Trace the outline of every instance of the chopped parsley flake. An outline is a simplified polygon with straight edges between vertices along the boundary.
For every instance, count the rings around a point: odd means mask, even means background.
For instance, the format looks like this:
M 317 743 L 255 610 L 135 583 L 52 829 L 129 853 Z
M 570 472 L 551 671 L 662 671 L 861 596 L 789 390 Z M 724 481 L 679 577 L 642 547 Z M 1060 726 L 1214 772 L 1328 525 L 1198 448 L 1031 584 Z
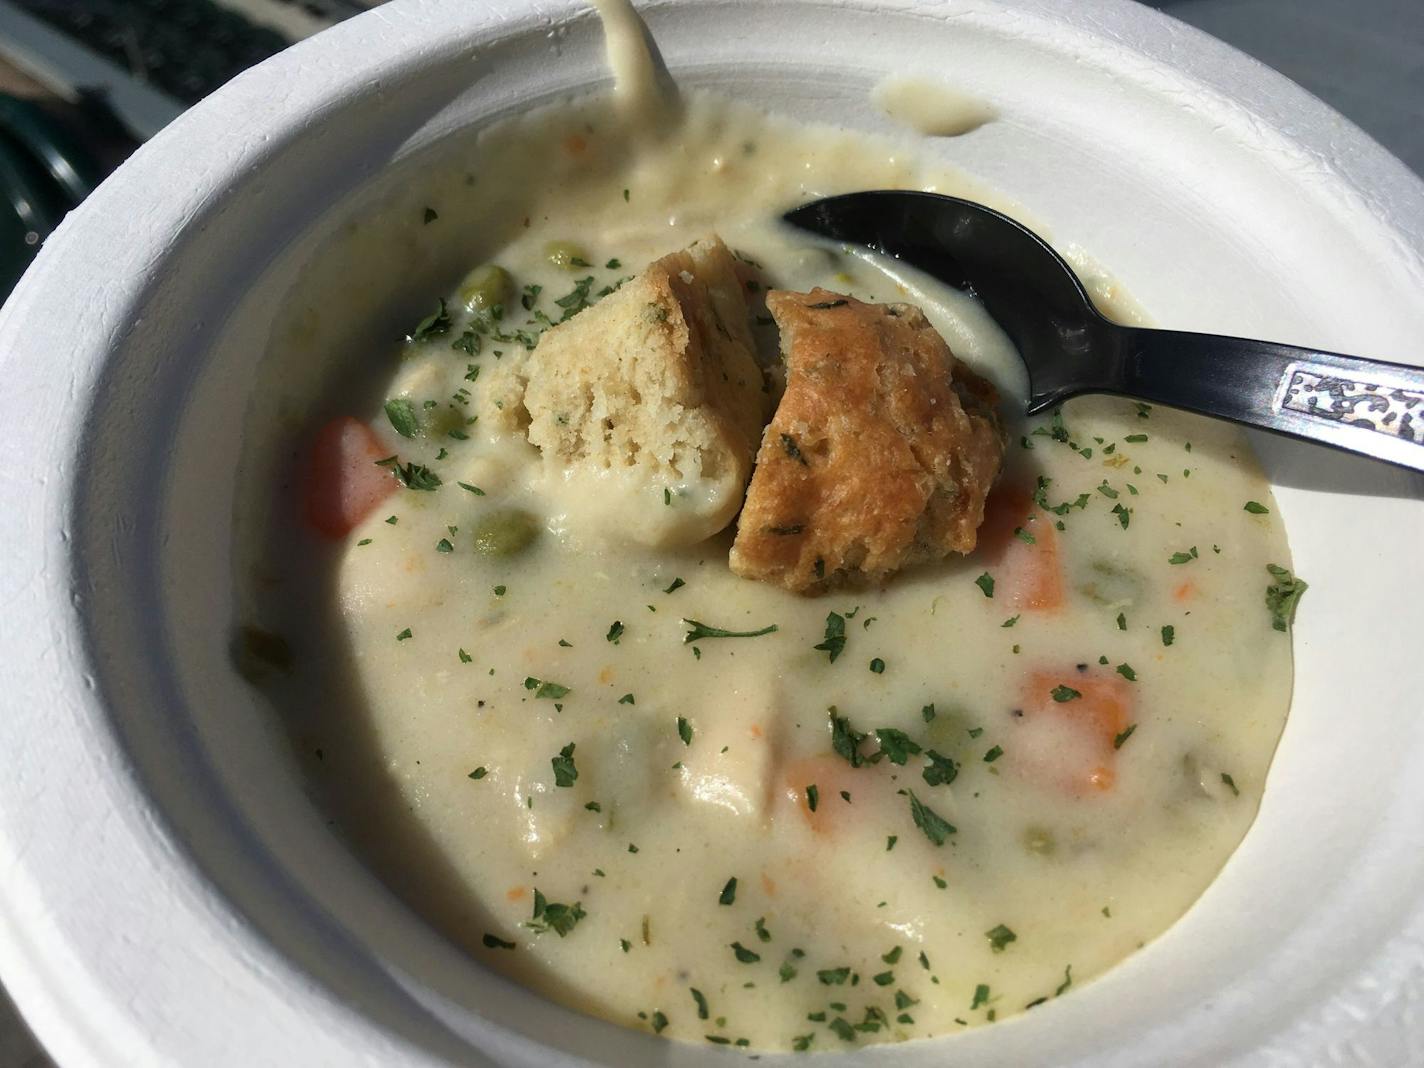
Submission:
M 1275 564 L 1267 564 L 1267 570 L 1276 581 L 1268 585 L 1265 596 L 1266 604 L 1272 616 L 1272 625 L 1275 630 L 1285 632 L 1293 623 L 1300 599 L 1309 586 L 1305 581 L 1296 577 L 1287 569 Z
M 1171 625 L 1166 625 L 1161 628 L 1161 641 L 1164 646 L 1170 646 L 1174 643 L 1175 637 L 1175 628 Z
M 1051 691 L 1051 696 L 1055 702 L 1063 703 L 1069 701 L 1080 698 L 1082 696 L 1080 692 L 1070 687 L 1060 684 Z
M 819 791 L 816 784 L 811 784 L 805 787 L 805 795 L 809 811 L 813 813 L 817 810 L 819 799 Z
M 990 996 L 990 987 L 986 984 L 978 984 L 975 989 L 972 1002 L 970 1007 L 971 1011 L 980 1007 L 988 1003 Z
M 416 464 L 412 461 L 402 465 L 395 456 L 374 462 L 379 466 L 385 466 L 391 468 L 393 476 L 402 487 L 412 490 L 423 491 L 434 491 L 442 484 L 441 479 L 426 466 Z
M 686 718 L 681 716 L 677 718 L 677 731 L 680 738 L 685 746 L 690 746 L 693 736 L 693 728 Z
M 829 661 L 833 663 L 844 649 L 846 641 L 845 632 L 845 618 L 837 613 L 831 611 L 826 618 L 823 641 L 812 648 L 828 653 Z
M 760 955 L 754 951 L 745 947 L 739 942 L 735 942 L 730 945 L 738 962 L 745 964 L 758 963 L 761 959 Z
M 384 410 L 392 426 L 400 436 L 407 438 L 414 438 L 419 430 L 419 426 L 413 403 L 407 398 L 392 398 L 385 403 Z
M 467 777 L 477 781 L 483 778 L 487 775 L 487 769 L 483 766 L 479 766 L 469 773 Z
M 625 694 L 619 698 L 618 704 L 636 705 L 636 701 L 634 696 L 631 692 Z
M 663 592 L 667 595 L 687 584 L 680 577 L 676 577 L 668 587 L 664 588 Z
M 905 791 L 910 801 L 912 818 L 916 826 L 920 828 L 931 842 L 938 847 L 942 847 L 948 836 L 956 832 L 956 828 L 928 807 L 921 803 L 912 790 Z
M 510 941 L 506 941 L 490 933 L 485 933 L 482 938 L 482 943 L 486 948 L 512 950 L 516 949 L 516 943 Z
M 726 906 L 732 905 L 735 901 L 738 881 L 736 877 L 731 877 L 724 886 L 719 895 L 719 904 Z
M 1244 510 L 1249 513 L 1258 515 L 1269 514 L 1269 510 L 1263 505 L 1253 500 L 1245 503 Z
M 591 275 L 576 281 L 573 289 L 562 297 L 556 298 L 555 302 L 563 311 L 560 321 L 566 321 L 582 310 L 591 305 L 590 292 L 594 280 Z
M 853 767 L 858 767 L 866 762 L 866 758 L 859 753 L 859 748 L 866 738 L 866 734 L 855 731 L 847 717 L 839 717 L 832 706 L 830 720 L 833 751 L 844 758 Z
M 1004 751 L 1001 746 L 995 745 L 984 754 L 983 761 L 986 763 L 992 763 L 1001 757 Z
M 570 743 L 561 750 L 558 756 L 552 758 L 551 762 L 555 775 L 556 787 L 572 787 L 578 776 L 573 756 L 576 744 Z
M 525 689 L 533 691 L 536 699 L 550 699 L 557 700 L 566 696 L 571 692 L 570 688 L 554 682 L 542 680 L 532 677 L 526 677 L 524 684 Z
M 419 342 L 445 333 L 450 329 L 451 321 L 445 302 L 442 298 L 438 303 L 438 309 L 421 320 L 406 339 L 411 342 Z
M 1235 783 L 1233 778 L 1230 774 L 1223 772 L 1220 777 L 1222 782 L 1231 789 L 1234 796 L 1240 797 L 1240 791 Z
M 957 775 L 959 768 L 955 761 L 938 753 L 931 749 L 924 754 L 928 762 L 922 771 L 922 777 L 928 786 L 948 785 L 953 782 Z
M 883 659 L 877 657 L 872 659 L 869 663 L 869 669 L 872 673 L 881 674 L 885 671 L 885 663 Z
M 1017 935 L 1005 925 L 1000 924 L 986 932 L 993 952 L 998 953 L 1003 951 L 1007 945 L 1017 940 Z
M 616 645 L 620 643 L 621 637 L 624 631 L 624 625 L 619 621 L 615 620 L 609 628 L 606 635 L 606 640 L 611 643 Z
M 410 639 L 413 635 L 412 629 L 407 627 L 398 633 L 396 636 L 396 641 L 404 641 Z
M 1125 663 L 1117 665 L 1115 671 L 1126 679 L 1133 682 L 1137 681 L 1137 677 L 1135 671 L 1130 665 Z
M 975 579 L 975 583 L 981 590 L 986 598 L 992 598 L 994 595 L 995 581 L 991 575 L 986 571 Z
M 904 766 L 910 755 L 918 755 L 922 747 L 901 730 L 886 728 L 876 730 L 875 734 L 880 747 L 880 752 L 893 764 Z
M 817 977 L 820 982 L 825 985 L 843 985 L 849 977 L 851 969 L 847 966 L 837 968 L 818 970 Z
M 1120 749 L 1136 730 L 1136 724 L 1131 724 L 1121 732 L 1115 735 L 1113 743 L 1114 749 Z
M 540 935 L 551 930 L 562 938 L 566 937 L 586 914 L 579 902 L 570 905 L 547 901 L 542 893 L 535 887 L 532 919 L 523 925 Z

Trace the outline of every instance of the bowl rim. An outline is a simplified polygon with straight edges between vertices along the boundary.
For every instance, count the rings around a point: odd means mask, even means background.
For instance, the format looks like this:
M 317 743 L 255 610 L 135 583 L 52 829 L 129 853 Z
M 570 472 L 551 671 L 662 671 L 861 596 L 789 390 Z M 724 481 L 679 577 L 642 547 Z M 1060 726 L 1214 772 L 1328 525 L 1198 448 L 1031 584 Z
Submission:
M 29 710 L 0 719 L 0 740 L 16 773 L 0 789 L 0 855 L 11 882 L 0 902 L 0 967 L 22 1012 L 45 1044 L 66 1064 L 110 1063 L 120 1045 L 141 1062 L 160 1049 L 146 1030 L 154 1022 L 126 1005 L 122 974 L 93 974 L 84 961 L 93 949 L 48 906 L 62 894 L 36 860 L 87 841 L 81 821 L 104 809 L 113 813 L 108 830 L 130 861 L 107 872 L 127 893 L 150 896 L 165 925 L 177 932 L 218 918 L 232 923 L 230 952 L 265 956 L 261 966 L 294 971 L 274 947 L 248 945 L 240 919 L 226 916 L 222 894 L 175 851 L 167 821 L 133 773 L 124 747 L 108 728 L 104 697 L 96 691 L 68 533 L 81 518 L 80 479 L 91 446 L 71 415 L 102 385 L 106 359 L 132 311 L 150 299 L 154 267 L 185 231 L 220 201 L 226 187 L 349 102 L 368 81 L 432 68 L 480 43 L 589 15 L 581 0 L 503 0 L 479 6 L 452 0 L 398 0 L 301 43 L 238 78 L 186 113 L 131 158 L 53 234 L 0 313 L 0 349 L 17 386 L 0 401 L 33 469 L 16 478 L 0 528 L 13 551 L 0 563 L 0 588 L 7 596 L 2 632 L 11 655 L 0 671 L 12 704 Z M 1399 268 L 1424 281 L 1424 183 L 1364 133 L 1279 74 L 1223 44 L 1131 0 L 1083 0 L 1067 9 L 1051 0 L 972 0 L 975 12 L 1018 12 L 1118 54 L 1128 50 L 1172 69 L 1242 108 L 1296 153 L 1369 209 L 1393 245 Z M 415 1054 L 314 986 L 294 983 L 269 996 L 299 999 L 319 1035 L 307 1049 L 316 1058 L 420 1062 Z M 967 6 L 947 0 L 853 0 L 848 6 L 942 18 Z M 55 389 L 50 364 L 54 352 L 69 354 L 63 385 L 71 406 L 40 412 L 23 401 L 32 389 Z M 100 297 L 77 313 L 72 306 L 76 277 Z M 243 1009 L 257 1019 L 264 1003 L 255 987 L 244 993 Z M 659 0 L 650 10 L 680 7 L 700 0 Z M 79 991 L 87 1020 L 75 1018 Z M 510 1049 L 510 1060 L 539 1053 Z M 107 250 L 97 264 L 92 249 Z

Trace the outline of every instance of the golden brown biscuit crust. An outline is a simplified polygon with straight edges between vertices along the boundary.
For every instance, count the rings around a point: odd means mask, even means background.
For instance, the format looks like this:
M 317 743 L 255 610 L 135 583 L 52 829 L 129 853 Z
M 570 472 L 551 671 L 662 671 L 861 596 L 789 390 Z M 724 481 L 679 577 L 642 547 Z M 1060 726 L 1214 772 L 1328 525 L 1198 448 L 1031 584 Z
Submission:
M 988 491 L 1000 468 L 1004 450 L 993 386 L 961 365 L 918 308 L 906 304 L 876 305 L 817 288 L 809 293 L 771 292 L 766 302 L 781 331 L 787 374 L 786 392 L 763 438 L 731 555 L 731 569 L 740 576 L 773 583 L 795 592 L 816 592 L 853 577 L 877 581 L 910 564 L 973 550 Z

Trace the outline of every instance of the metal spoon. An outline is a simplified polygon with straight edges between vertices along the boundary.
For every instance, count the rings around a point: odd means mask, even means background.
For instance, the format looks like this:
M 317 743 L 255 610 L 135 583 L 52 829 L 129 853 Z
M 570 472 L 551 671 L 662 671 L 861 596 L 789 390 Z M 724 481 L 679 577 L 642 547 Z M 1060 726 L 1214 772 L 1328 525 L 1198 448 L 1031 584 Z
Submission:
M 1042 238 L 1002 213 L 963 199 L 921 192 L 871 191 L 821 199 L 787 213 L 784 219 L 798 227 L 844 243 L 859 244 L 908 263 L 978 298 L 1015 344 L 1030 374 L 1029 415 L 1084 393 L 1110 393 L 1155 402 L 1320 443 L 1424 472 L 1424 369 L 1243 338 L 1121 326 L 1099 314 L 1074 271 Z

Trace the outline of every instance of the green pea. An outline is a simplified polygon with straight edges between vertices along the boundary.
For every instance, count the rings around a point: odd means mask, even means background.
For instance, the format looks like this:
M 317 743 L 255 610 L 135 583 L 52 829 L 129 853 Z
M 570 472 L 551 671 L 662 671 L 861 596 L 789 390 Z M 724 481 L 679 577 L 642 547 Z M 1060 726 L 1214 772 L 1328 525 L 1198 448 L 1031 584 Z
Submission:
M 1022 843 L 1025 850 L 1030 853 L 1042 856 L 1052 856 L 1056 850 L 1056 842 L 1052 832 L 1040 827 L 1030 827 L 1025 829 L 1022 838 Z
M 481 520 L 474 530 L 474 548 L 476 552 L 488 556 L 511 556 L 523 551 L 535 540 L 539 532 L 539 527 L 535 518 L 527 512 L 514 509 L 505 509 L 490 513 Z
M 1114 608 L 1131 608 L 1141 600 L 1145 585 L 1144 577 L 1133 568 L 1108 560 L 1093 560 L 1089 566 L 1088 581 L 1079 585 L 1080 591 L 1098 604 Z
M 484 310 L 505 302 L 511 286 L 510 276 L 505 269 L 495 264 L 483 264 L 472 270 L 464 279 L 459 290 L 460 299 L 472 310 Z
M 545 245 L 544 254 L 548 262 L 554 266 L 563 269 L 570 269 L 581 268 L 590 266 L 588 255 L 581 245 L 570 241 L 552 241 Z

